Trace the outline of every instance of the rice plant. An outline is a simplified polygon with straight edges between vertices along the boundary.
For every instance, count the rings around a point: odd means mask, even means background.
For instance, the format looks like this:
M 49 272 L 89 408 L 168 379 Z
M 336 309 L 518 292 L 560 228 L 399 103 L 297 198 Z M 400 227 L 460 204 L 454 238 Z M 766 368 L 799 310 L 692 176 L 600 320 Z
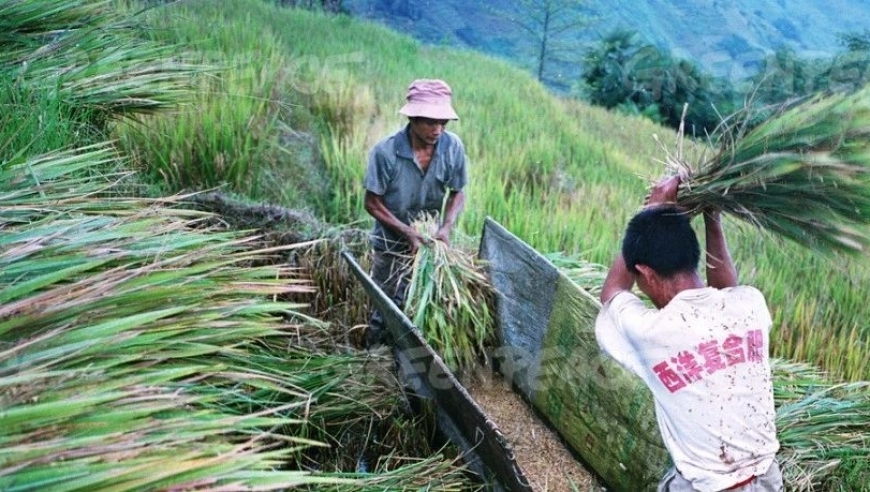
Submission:
M 832 249 L 854 252 L 862 251 L 870 241 L 867 226 L 870 222 L 870 115 L 870 87 L 855 93 L 819 96 L 783 111 L 749 129 L 744 125 L 745 114 L 724 123 L 719 151 L 695 169 L 677 155 L 669 157 L 669 163 L 686 176 L 678 197 L 679 203 L 693 211 L 708 207 L 718 209 L 758 227 L 815 249 Z
M 300 77 L 293 60 L 280 43 L 277 35 L 261 18 L 279 10 L 265 2 L 252 2 L 247 5 L 207 2 L 180 2 L 173 5 L 159 5 L 135 16 L 147 27 L 141 33 L 150 42 L 177 50 L 184 59 L 208 68 L 188 80 L 192 92 L 183 104 L 171 111 L 123 121 L 113 126 L 112 133 L 136 166 L 168 193 L 184 189 L 223 187 L 226 191 L 294 208 L 315 208 L 315 202 L 332 191 L 319 167 L 318 142 L 306 133 L 303 114 L 309 111 L 304 102 L 293 98 Z M 133 6 L 122 11 L 139 14 Z
M 486 355 L 486 349 L 495 342 L 495 324 L 492 303 L 494 290 L 480 261 L 467 252 L 437 240 L 431 239 L 430 233 L 436 225 L 434 217 L 417 221 L 411 225 L 430 239 L 417 250 L 411 266 L 411 275 L 405 304 L 409 317 L 433 348 L 437 350 L 448 367 L 455 372 L 462 373 L 469 371 Z

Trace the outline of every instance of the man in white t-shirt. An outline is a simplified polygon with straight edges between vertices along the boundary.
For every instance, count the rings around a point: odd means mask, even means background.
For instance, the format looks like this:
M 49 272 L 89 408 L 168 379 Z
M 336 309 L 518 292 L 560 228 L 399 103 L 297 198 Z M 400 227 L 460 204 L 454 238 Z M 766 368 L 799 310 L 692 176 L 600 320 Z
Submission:
M 641 378 L 653 393 L 659 430 L 675 466 L 660 482 L 658 491 L 783 491 L 782 477 L 774 456 L 779 448 L 776 432 L 771 370 L 769 362 L 769 336 L 772 320 L 763 295 L 753 287 L 737 285 L 737 274 L 724 237 L 718 211 L 704 212 L 707 286 L 698 274 L 700 247 L 687 213 L 676 205 L 679 177 L 670 177 L 654 185 L 644 209 L 628 223 L 620 254 L 614 260 L 601 293 L 602 309 L 596 323 L 596 337 L 603 351 Z M 655 307 L 649 307 L 631 290 L 635 282 Z

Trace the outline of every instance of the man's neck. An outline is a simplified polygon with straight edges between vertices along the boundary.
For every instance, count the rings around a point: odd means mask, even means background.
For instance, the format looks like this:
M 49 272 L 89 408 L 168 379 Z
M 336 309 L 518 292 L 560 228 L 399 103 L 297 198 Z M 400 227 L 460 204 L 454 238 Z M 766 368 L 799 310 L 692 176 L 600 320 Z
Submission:
M 687 273 L 678 274 L 667 282 L 665 291 L 661 299 L 653 301 L 655 305 L 660 309 L 669 303 L 672 299 L 685 290 L 698 289 L 706 287 L 697 272 Z

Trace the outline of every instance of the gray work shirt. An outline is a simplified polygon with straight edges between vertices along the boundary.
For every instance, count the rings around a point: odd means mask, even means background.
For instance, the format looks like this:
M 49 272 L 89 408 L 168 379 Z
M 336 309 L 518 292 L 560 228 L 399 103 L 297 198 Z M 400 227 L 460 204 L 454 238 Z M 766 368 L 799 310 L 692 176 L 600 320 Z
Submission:
M 462 190 L 467 181 L 466 157 L 463 143 L 457 135 L 447 131 L 443 132 L 437 141 L 434 153 L 425 173 L 416 162 L 410 141 L 409 126 L 382 140 L 370 150 L 364 182 L 366 190 L 382 197 L 385 206 L 401 221 L 408 224 L 425 214 L 439 214 L 448 190 Z M 409 247 L 406 238 L 376 221 L 371 236 L 371 242 L 374 249 L 385 251 L 403 251 Z

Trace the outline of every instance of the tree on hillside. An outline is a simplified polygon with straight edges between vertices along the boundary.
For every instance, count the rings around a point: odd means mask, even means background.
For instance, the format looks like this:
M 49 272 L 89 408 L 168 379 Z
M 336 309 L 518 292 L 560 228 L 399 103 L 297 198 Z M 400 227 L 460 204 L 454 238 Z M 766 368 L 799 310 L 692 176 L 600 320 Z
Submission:
M 762 62 L 758 73 L 751 78 L 754 101 L 760 105 L 778 105 L 799 98 L 825 92 L 852 92 L 866 85 L 870 79 L 870 30 L 862 33 L 849 33 L 840 35 L 841 42 L 847 51 L 827 58 L 806 59 L 801 57 L 789 48 L 781 48 Z
M 660 53 L 654 46 L 642 42 L 634 31 L 616 30 L 607 35 L 596 45 L 586 50 L 583 55 L 582 91 L 591 103 L 609 108 L 617 107 L 625 102 L 643 98 L 640 93 L 644 91 L 637 79 L 636 69 L 642 64 L 648 70 L 655 66 L 654 60 L 659 58 Z
M 777 104 L 809 94 L 815 90 L 814 85 L 813 67 L 810 61 L 799 57 L 792 48 L 782 47 L 774 53 L 763 60 L 758 73 L 752 77 L 753 97 L 758 104 Z
M 870 29 L 865 29 L 861 32 L 854 32 L 840 33 L 838 37 L 842 45 L 852 52 L 862 52 L 870 51 Z
M 546 82 L 549 68 L 552 64 L 573 62 L 570 55 L 578 50 L 578 31 L 590 21 L 580 10 L 584 2 L 575 0 L 518 0 L 511 11 L 501 11 L 503 15 L 522 30 L 528 36 L 532 49 L 534 64 L 533 69 L 538 81 Z
M 840 56 L 834 66 L 837 69 L 830 74 L 835 83 L 846 84 L 845 89 L 850 90 L 858 90 L 870 81 L 870 29 L 865 29 L 861 32 L 843 33 L 839 35 L 840 42 L 848 51 Z
M 686 123 L 688 132 L 701 135 L 712 130 L 720 123 L 719 112 L 727 112 L 731 106 L 731 87 L 723 82 L 717 84 L 696 65 L 690 61 L 675 59 L 651 44 L 645 42 L 633 31 L 618 30 L 610 33 L 584 53 L 580 89 L 583 96 L 593 104 L 630 113 L 641 114 L 673 128 L 678 128 L 682 120 L 683 106 L 688 104 Z

